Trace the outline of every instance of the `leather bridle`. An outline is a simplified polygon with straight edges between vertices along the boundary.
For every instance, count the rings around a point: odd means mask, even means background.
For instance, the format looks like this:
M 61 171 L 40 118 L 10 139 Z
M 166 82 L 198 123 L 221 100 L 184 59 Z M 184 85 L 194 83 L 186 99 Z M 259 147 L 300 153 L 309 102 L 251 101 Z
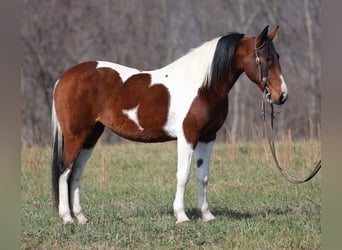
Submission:
M 263 95 L 261 115 L 263 122 L 264 120 L 264 125 L 270 149 L 277 168 L 285 179 L 291 183 L 295 184 L 299 184 L 304 183 L 310 180 L 317 174 L 321 167 L 321 160 L 318 162 L 312 172 L 303 180 L 299 180 L 289 175 L 280 164 L 276 152 L 274 140 L 274 124 L 275 114 L 272 102 L 270 101 L 271 95 L 267 84 L 268 72 L 267 63 L 265 68 L 263 68 L 259 55 L 259 50 L 265 46 L 265 40 L 261 45 L 257 47 L 257 39 L 255 39 L 255 50 L 254 48 L 255 56 L 255 60 L 257 65 L 259 65 L 259 72 L 260 80 L 263 85 Z M 270 107 L 269 115 L 270 113 L 270 126 L 267 125 L 266 116 L 266 107 L 268 103 Z
M 255 61 L 258 66 L 259 66 L 259 79 L 262 84 L 263 92 L 263 97 L 269 100 L 270 100 L 271 94 L 268 87 L 267 82 L 268 74 L 268 70 L 267 65 L 263 68 L 259 55 L 259 50 L 263 48 L 265 46 L 266 42 L 264 41 L 261 45 L 257 47 L 257 38 L 255 38 L 255 46 L 254 50 L 255 56 Z M 267 55 L 266 56 L 267 58 Z

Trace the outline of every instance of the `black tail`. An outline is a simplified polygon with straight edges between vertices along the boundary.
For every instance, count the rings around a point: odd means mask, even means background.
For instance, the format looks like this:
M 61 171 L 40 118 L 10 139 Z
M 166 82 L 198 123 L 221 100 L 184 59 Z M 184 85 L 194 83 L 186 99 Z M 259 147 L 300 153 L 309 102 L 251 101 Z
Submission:
M 63 135 L 58 122 L 56 115 L 54 102 L 53 101 L 52 112 L 52 126 L 53 130 L 52 143 L 52 162 L 51 166 L 52 178 L 52 189 L 54 205 L 55 208 L 58 208 L 59 202 L 59 178 L 61 174 L 66 170 L 62 161 L 63 155 Z

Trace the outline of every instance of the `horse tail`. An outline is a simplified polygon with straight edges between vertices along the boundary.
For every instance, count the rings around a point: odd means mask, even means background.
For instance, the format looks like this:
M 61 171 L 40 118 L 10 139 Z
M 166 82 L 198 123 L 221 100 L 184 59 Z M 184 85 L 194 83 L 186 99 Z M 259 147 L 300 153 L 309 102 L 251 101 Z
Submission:
M 54 94 L 53 96 L 52 113 L 52 162 L 51 166 L 52 178 L 52 190 L 54 205 L 55 208 L 58 208 L 59 202 L 59 178 L 61 175 L 65 170 L 64 164 L 62 164 L 63 156 L 63 135 L 56 114 L 54 98 Z M 55 86 L 56 86 L 58 82 L 57 82 Z

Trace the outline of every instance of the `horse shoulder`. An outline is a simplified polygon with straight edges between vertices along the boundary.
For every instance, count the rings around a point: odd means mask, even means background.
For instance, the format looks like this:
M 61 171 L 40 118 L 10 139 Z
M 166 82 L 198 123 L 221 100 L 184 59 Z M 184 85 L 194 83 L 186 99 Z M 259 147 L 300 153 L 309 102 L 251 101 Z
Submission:
M 215 139 L 217 132 L 221 127 L 226 118 L 228 111 L 228 98 L 226 95 L 223 99 L 219 100 L 210 94 L 203 92 L 199 91 L 199 93 L 193 101 L 189 110 L 184 120 L 183 124 L 183 128 L 186 139 L 191 143 L 196 144 L 198 140 L 205 141 L 210 141 Z

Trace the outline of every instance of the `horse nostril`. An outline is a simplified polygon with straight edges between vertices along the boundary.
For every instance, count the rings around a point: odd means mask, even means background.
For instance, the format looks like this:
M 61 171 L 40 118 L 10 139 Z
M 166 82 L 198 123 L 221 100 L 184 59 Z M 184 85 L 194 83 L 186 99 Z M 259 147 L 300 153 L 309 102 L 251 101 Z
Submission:
M 282 92 L 279 98 L 279 104 L 283 104 L 287 99 L 288 97 L 287 93 L 283 92 L 283 94 Z

